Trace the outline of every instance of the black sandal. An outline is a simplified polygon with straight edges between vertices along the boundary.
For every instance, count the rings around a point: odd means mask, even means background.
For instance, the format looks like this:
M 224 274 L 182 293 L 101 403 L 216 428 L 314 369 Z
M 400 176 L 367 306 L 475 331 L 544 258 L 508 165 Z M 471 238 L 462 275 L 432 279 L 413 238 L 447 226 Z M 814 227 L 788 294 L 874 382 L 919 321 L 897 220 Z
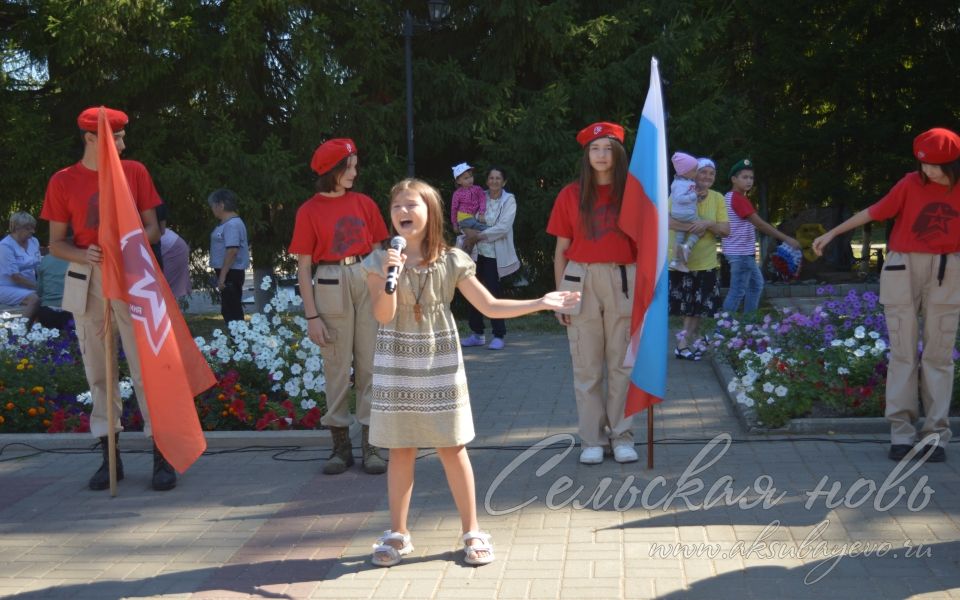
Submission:
M 688 346 L 682 349 L 677 347 L 674 354 L 677 359 L 696 361 L 700 361 L 702 355 L 698 352 L 692 352 Z

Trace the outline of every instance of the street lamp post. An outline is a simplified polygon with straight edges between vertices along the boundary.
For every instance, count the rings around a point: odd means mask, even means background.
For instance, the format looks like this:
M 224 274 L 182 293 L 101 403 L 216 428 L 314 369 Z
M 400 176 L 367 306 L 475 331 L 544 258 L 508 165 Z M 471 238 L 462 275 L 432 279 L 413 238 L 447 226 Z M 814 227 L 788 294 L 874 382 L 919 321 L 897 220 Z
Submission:
M 412 39 L 416 23 L 410 11 L 405 9 L 404 14 L 403 28 L 405 63 L 406 95 L 407 162 L 407 177 L 414 177 L 415 173 L 414 142 L 413 115 L 413 78 L 412 55 Z M 441 21 L 448 15 L 450 8 L 446 0 L 428 0 L 429 22 L 422 25 L 428 28 Z

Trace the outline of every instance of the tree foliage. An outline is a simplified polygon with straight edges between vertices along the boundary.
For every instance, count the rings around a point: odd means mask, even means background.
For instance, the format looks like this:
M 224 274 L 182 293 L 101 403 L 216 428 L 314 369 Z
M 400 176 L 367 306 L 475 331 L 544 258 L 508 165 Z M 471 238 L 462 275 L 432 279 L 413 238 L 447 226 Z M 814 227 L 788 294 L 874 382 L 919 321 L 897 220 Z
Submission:
M 720 167 L 717 188 L 724 189 L 728 165 L 749 154 L 756 162 L 771 220 L 777 221 L 807 206 L 834 206 L 845 212 L 870 204 L 911 166 L 910 140 L 930 126 L 957 127 L 960 110 L 956 77 L 960 48 L 960 14 L 954 1 L 844 0 L 810 3 L 764 0 L 719 3 L 706 0 L 504 0 L 500 2 L 452 1 L 450 15 L 441 26 L 426 27 L 426 2 L 362 0 L 3 0 L 0 4 L 2 143 L 12 151 L 0 165 L 1 208 L 39 212 L 48 176 L 80 157 L 74 117 L 84 107 L 107 103 L 130 113 L 127 156 L 146 163 L 171 211 L 171 224 L 196 248 L 205 248 L 212 221 L 205 199 L 213 189 L 226 185 L 239 193 L 257 265 L 270 268 L 282 264 L 297 206 L 311 195 L 314 177 L 307 166 L 313 149 L 327 137 L 351 136 L 360 147 L 361 173 L 357 187 L 385 206 L 388 189 L 406 173 L 403 11 L 410 10 L 420 23 L 413 37 L 417 174 L 451 195 L 451 164 L 502 165 L 518 199 L 517 250 L 542 288 L 550 285 L 553 241 L 543 230 L 558 189 L 575 178 L 580 152 L 573 135 L 587 123 L 603 118 L 635 129 L 648 84 L 650 56 L 659 57 L 667 105 L 669 147 L 716 158 Z

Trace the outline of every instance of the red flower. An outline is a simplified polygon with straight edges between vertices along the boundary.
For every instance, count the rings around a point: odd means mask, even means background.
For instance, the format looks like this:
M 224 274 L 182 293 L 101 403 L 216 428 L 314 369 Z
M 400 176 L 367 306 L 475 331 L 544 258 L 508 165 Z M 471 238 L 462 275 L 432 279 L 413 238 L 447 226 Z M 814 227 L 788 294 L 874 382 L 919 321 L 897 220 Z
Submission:
M 308 410 L 300 422 L 302 426 L 308 429 L 314 429 L 319 422 L 321 415 L 320 410 L 315 407 Z
M 256 430 L 261 430 L 265 429 L 270 426 L 277 421 L 280 420 L 278 416 L 274 411 L 271 410 L 266 413 L 256 422 L 255 427 Z
M 231 402 L 230 406 L 234 411 L 234 413 L 239 420 L 245 421 L 247 416 L 245 410 L 246 407 L 242 399 L 238 398 Z

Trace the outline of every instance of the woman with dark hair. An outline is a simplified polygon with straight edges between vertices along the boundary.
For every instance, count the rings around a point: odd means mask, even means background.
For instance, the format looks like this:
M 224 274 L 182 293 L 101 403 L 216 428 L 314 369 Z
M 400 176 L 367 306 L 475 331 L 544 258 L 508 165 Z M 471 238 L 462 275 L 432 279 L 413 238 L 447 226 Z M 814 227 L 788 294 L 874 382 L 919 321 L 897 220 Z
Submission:
M 637 249 L 635 243 L 617 226 L 628 170 L 622 126 L 603 122 L 587 126 L 576 136 L 583 149 L 579 182 L 568 184 L 557 196 L 546 231 L 557 238 L 554 259 L 555 280 L 559 291 L 582 291 L 582 301 L 572 310 L 557 311 L 557 318 L 567 329 L 572 359 L 581 446 L 580 463 L 597 464 L 602 463 L 605 449 L 610 446 L 617 463 L 635 462 L 638 457 L 634 447 L 632 417 L 624 417 L 630 370 L 623 365 L 629 339 Z
M 209 195 L 208 202 L 213 214 L 220 221 L 211 233 L 210 252 L 210 264 L 217 276 L 216 288 L 221 294 L 221 313 L 225 323 L 229 326 L 230 322 L 244 320 L 242 296 L 245 273 L 250 261 L 247 233 L 244 223 L 237 213 L 239 201 L 235 193 L 228 189 L 222 187 Z
M 891 426 L 890 460 L 900 461 L 910 453 L 917 441 L 917 423 L 920 399 L 923 403 L 924 421 L 920 433 L 927 462 L 943 462 L 951 433 L 949 414 L 954 382 L 955 362 L 953 355 L 960 315 L 960 157 L 960 135 L 947 129 L 935 128 L 918 135 L 913 142 L 913 154 L 918 162 L 917 170 L 907 174 L 881 199 L 814 240 L 811 247 L 818 256 L 836 236 L 873 221 L 894 219 L 880 281 L 880 297 L 889 334 L 890 353 L 887 370 L 885 415 Z
M 499 167 L 491 167 L 488 172 L 487 181 L 485 222 L 488 227 L 482 231 L 471 229 L 465 229 L 469 244 L 475 249 L 476 271 L 477 278 L 496 299 L 501 297 L 500 280 L 519 270 L 520 264 L 513 241 L 513 226 L 517 210 L 515 196 L 504 189 L 507 181 L 505 171 Z M 461 344 L 466 347 L 483 345 L 487 342 L 484 333 L 484 315 L 472 305 L 468 303 L 469 326 L 473 334 L 462 340 Z M 504 349 L 504 338 L 506 334 L 505 319 L 490 319 L 493 337 L 488 347 L 491 351 Z
M 320 423 L 329 428 L 333 437 L 333 452 L 322 469 L 325 474 L 342 474 L 355 462 L 348 428 L 353 420 L 349 412 L 349 394 L 353 369 L 356 397 L 356 417 L 362 426 L 362 465 L 365 472 L 379 475 L 386 471 L 386 462 L 369 442 L 369 424 L 372 393 L 372 371 L 378 324 L 374 319 L 362 259 L 388 237 L 385 222 L 375 202 L 368 196 L 352 191 L 357 174 L 357 147 L 351 139 L 331 139 L 316 148 L 310 167 L 319 175 L 316 194 L 298 208 L 289 252 L 297 256 L 299 288 L 303 301 L 309 339 L 320 346 L 326 382 L 326 409 Z

